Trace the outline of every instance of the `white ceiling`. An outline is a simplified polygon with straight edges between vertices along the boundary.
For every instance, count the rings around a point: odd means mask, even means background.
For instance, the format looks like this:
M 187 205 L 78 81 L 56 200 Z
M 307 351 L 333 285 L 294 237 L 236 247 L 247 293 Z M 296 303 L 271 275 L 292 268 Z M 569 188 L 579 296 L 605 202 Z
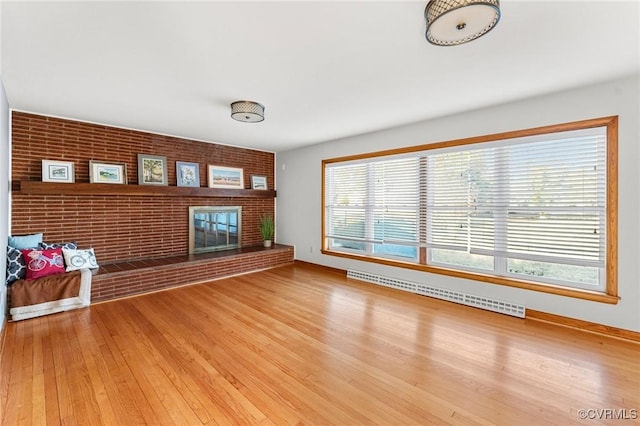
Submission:
M 1 2 L 1 74 L 10 106 L 15 109 L 276 152 L 297 147 L 588 84 L 639 72 L 640 7 L 638 1 L 501 1 L 502 18 L 495 29 L 478 40 L 456 47 L 437 47 L 426 43 L 423 13 L 427 2 L 369 1 L 343 2 L 272 1 L 252 2 Z M 253 124 L 237 122 L 230 118 L 230 102 L 242 99 L 254 100 L 266 105 L 265 122 Z

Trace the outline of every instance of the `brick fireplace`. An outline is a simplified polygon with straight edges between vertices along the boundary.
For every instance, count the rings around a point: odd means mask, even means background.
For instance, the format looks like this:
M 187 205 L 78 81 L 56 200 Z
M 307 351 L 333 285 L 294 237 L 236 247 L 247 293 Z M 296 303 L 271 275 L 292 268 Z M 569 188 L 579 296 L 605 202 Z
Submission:
M 102 264 L 188 255 L 188 212 L 191 205 L 242 206 L 242 224 L 241 247 L 259 246 L 262 242 L 257 229 L 260 215 L 274 215 L 274 198 L 236 195 L 232 197 L 218 196 L 211 199 L 201 191 L 196 193 L 138 195 L 133 191 L 116 194 L 64 191 L 57 193 L 43 193 L 20 191 L 21 182 L 41 182 L 41 160 L 73 161 L 75 169 L 75 183 L 89 185 L 89 161 L 93 160 L 109 163 L 125 163 L 129 189 L 137 183 L 137 153 L 166 156 L 169 186 L 176 186 L 176 161 L 198 162 L 201 186 L 206 186 L 208 164 L 242 168 L 244 172 L 244 188 L 249 188 L 250 175 L 267 176 L 268 190 L 274 190 L 274 154 L 266 152 L 112 127 L 15 111 L 12 114 L 12 192 L 11 233 L 15 235 L 43 232 L 45 240 L 50 242 L 75 241 L 82 247 L 93 247 L 99 262 Z M 117 295 L 127 295 L 121 291 Z

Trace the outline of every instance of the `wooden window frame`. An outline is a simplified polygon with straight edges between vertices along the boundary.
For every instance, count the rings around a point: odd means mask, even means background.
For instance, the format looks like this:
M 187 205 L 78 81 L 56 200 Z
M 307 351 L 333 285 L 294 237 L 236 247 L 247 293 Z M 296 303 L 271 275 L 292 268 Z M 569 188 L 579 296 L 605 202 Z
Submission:
M 321 253 L 333 256 L 438 274 L 552 294 L 611 304 L 618 303 L 618 235 L 618 115 L 599 118 L 486 135 L 368 153 L 322 160 L 321 223 L 321 236 L 322 246 Z M 426 264 L 426 249 L 421 248 L 419 254 L 419 263 L 414 263 L 330 250 L 328 238 L 325 237 L 325 171 L 328 164 L 387 156 L 452 147 L 553 133 L 591 128 L 606 127 L 607 138 L 606 159 L 607 163 L 606 186 L 607 195 L 606 210 L 606 273 L 605 292 L 593 291 L 500 276 L 459 270 Z

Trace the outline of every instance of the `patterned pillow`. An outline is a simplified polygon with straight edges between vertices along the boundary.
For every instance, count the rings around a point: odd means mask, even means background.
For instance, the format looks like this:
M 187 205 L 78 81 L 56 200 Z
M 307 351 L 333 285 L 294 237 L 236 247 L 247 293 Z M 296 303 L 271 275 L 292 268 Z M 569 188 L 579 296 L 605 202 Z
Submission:
M 71 250 L 62 248 L 62 251 L 64 256 L 65 264 L 67 265 L 66 270 L 68 272 L 85 268 L 88 269 L 97 269 L 98 265 L 93 248 L 77 250 Z
M 23 256 L 27 267 L 26 270 L 26 279 L 30 280 L 56 274 L 65 273 L 62 251 L 61 247 L 55 249 L 44 250 L 38 249 L 25 249 L 21 250 Z
M 10 246 L 7 246 L 7 275 L 6 280 L 7 286 L 17 280 L 26 278 L 26 267 L 24 259 L 20 250 Z
M 48 249 L 61 248 L 70 249 L 74 250 L 77 249 L 77 243 L 75 242 L 70 242 L 52 243 L 40 242 L 39 244 L 39 248 L 42 249 Z

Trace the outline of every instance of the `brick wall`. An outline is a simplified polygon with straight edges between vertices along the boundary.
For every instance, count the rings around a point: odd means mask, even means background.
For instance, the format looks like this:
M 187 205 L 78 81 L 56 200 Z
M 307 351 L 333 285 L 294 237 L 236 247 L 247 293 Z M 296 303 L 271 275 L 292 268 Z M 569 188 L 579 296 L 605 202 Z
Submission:
M 237 198 L 113 196 L 30 195 L 12 191 L 12 235 L 43 232 L 45 241 L 77 241 L 81 247 L 94 247 L 99 262 L 106 262 L 187 254 L 188 248 L 188 207 L 192 205 L 239 205 L 243 207 L 242 230 L 242 246 L 261 245 L 257 227 L 259 216 L 263 214 L 274 214 L 274 199 Z M 201 187 L 207 185 L 207 164 L 244 168 L 245 188 L 250 188 L 250 175 L 254 174 L 267 176 L 269 189 L 274 189 L 274 157 L 272 153 L 177 138 L 20 112 L 12 112 L 12 181 L 30 180 L 41 181 L 41 159 L 70 161 L 74 162 L 76 182 L 89 182 L 89 160 L 126 164 L 129 184 L 137 184 L 137 153 L 167 156 L 169 185 L 176 186 L 175 161 L 199 163 Z

